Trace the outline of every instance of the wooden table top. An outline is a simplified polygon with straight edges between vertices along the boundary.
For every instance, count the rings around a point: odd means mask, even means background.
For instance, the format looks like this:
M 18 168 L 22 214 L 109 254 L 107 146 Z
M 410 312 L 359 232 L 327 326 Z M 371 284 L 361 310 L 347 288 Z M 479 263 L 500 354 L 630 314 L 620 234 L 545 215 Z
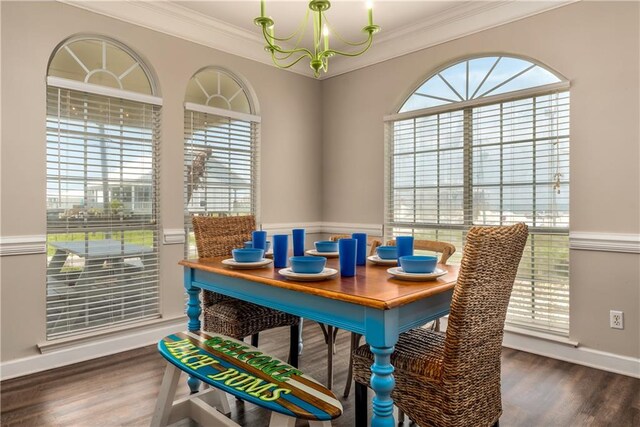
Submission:
M 433 281 L 417 282 L 404 281 L 395 279 L 386 271 L 390 266 L 375 265 L 368 262 L 366 266 L 358 266 L 354 277 L 342 277 L 338 274 L 337 278 L 315 282 L 299 282 L 287 279 L 278 273 L 278 269 L 271 264 L 263 268 L 247 270 L 232 269 L 225 266 L 220 262 L 228 257 L 220 257 L 195 260 L 183 260 L 179 264 L 193 269 L 210 272 L 230 277 L 248 280 L 272 286 L 320 296 L 384 310 L 397 307 L 447 291 L 453 288 L 458 277 L 459 267 L 439 264 L 439 268 L 445 269 L 449 272 Z M 326 267 L 339 270 L 339 259 L 328 259 Z

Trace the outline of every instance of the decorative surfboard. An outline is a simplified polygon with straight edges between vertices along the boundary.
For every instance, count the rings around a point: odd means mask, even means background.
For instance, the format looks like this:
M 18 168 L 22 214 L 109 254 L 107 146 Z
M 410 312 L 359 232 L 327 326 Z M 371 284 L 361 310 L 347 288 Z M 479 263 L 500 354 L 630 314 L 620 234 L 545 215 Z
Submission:
M 162 339 L 158 345 L 159 352 L 171 363 L 183 371 L 210 385 L 242 399 L 268 409 L 288 416 L 310 420 L 327 421 L 339 417 L 342 412 L 342 406 L 333 393 L 314 379 L 304 374 L 300 370 L 241 341 L 219 334 L 210 334 L 202 331 L 174 333 Z

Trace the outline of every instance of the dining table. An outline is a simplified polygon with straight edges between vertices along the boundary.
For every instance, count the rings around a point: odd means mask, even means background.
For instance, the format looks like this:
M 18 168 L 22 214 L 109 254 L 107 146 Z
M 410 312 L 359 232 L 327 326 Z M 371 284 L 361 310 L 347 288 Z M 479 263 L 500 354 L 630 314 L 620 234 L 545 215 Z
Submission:
M 395 425 L 391 393 L 395 384 L 393 374 L 394 370 L 390 358 L 400 333 L 423 325 L 448 314 L 455 284 L 457 280 L 459 267 L 450 265 L 437 265 L 447 272 L 434 280 L 424 281 L 405 281 L 394 278 L 387 272 L 388 266 L 370 264 L 357 267 L 355 277 L 341 277 L 339 273 L 331 279 L 311 282 L 291 280 L 280 274 L 273 264 L 258 269 L 232 269 L 221 263 L 226 257 L 183 260 L 179 263 L 184 267 L 184 285 L 188 295 L 187 310 L 189 331 L 199 331 L 201 327 L 201 310 L 199 294 L 201 290 L 208 290 L 278 310 L 363 335 L 374 356 L 370 386 L 374 392 L 371 425 L 375 427 L 391 427 Z M 339 259 L 328 259 L 326 267 L 339 270 Z

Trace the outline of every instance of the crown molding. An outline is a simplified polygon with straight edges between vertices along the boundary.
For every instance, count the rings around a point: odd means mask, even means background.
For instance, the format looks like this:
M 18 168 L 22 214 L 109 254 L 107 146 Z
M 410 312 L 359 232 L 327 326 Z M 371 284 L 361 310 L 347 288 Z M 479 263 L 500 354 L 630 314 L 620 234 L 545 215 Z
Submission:
M 337 57 L 331 59 L 330 72 L 319 79 L 326 79 L 433 46 L 573 3 L 580 0 L 520 1 L 514 0 L 470 1 L 461 2 L 437 14 L 428 17 L 419 23 L 401 29 L 380 33 L 375 39 L 372 47 L 364 56 L 345 58 Z M 77 7 L 190 41 L 228 53 L 273 66 L 270 56 L 264 52 L 264 42 L 258 34 L 197 12 L 175 2 L 165 1 L 120 1 L 56 0 L 62 3 Z M 300 63 L 287 70 L 310 78 L 314 78 L 307 65 Z
M 428 18 L 417 24 L 401 29 L 380 34 L 374 41 L 373 45 L 366 54 L 358 57 L 350 58 L 346 61 L 334 61 L 331 65 L 331 74 L 324 78 L 329 78 L 405 55 L 512 22 L 532 16 L 574 3 L 581 0 L 535 1 L 500 0 L 483 2 L 470 1 L 461 3 Z
M 273 65 L 271 58 L 264 50 L 264 42 L 257 34 L 189 9 L 182 5 L 167 1 L 138 1 L 134 0 L 114 1 L 68 0 L 55 0 L 61 3 L 79 8 L 143 27 L 248 59 L 269 65 Z M 287 70 L 307 77 L 311 77 L 307 66 L 301 63 Z

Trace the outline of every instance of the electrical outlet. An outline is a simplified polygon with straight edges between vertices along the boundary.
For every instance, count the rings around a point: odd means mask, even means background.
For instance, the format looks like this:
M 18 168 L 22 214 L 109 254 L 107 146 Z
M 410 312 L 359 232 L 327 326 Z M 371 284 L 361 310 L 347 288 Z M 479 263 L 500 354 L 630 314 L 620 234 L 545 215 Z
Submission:
M 610 327 L 614 329 L 624 329 L 624 316 L 622 311 L 611 310 L 610 313 Z

